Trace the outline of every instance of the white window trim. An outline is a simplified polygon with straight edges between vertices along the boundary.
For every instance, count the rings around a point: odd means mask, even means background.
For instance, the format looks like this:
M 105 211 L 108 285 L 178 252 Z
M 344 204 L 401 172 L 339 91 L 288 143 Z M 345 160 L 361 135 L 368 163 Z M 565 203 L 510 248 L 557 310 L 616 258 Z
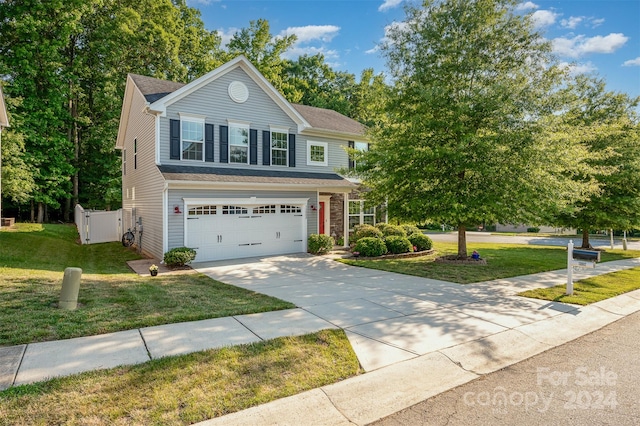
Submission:
M 126 156 L 127 150 L 125 147 L 122 151 L 122 175 L 125 176 L 126 176 L 126 170 L 127 160 Z
M 307 165 L 312 166 L 328 166 L 328 142 L 307 141 Z M 312 161 L 311 158 L 311 146 L 322 146 L 324 149 L 324 162 Z
M 377 213 L 377 208 L 375 205 L 373 208 L 373 213 L 365 213 L 365 200 L 348 200 L 348 206 L 350 206 L 350 203 L 359 203 L 360 205 L 359 214 L 351 214 L 349 208 L 347 211 L 347 223 L 349 228 L 349 232 L 353 231 L 354 229 L 350 227 L 350 217 L 359 217 L 359 224 L 364 224 L 364 217 L 366 216 L 368 217 L 373 216 L 373 226 L 377 223 L 376 219 Z
M 193 114 L 179 113 L 180 119 L 180 157 L 181 161 L 204 162 L 205 158 L 205 120 L 205 116 L 201 115 Z M 202 159 L 200 160 L 186 159 L 182 157 L 184 152 L 183 145 L 184 140 L 183 137 L 183 122 L 185 121 L 194 122 L 202 125 L 202 132 L 203 138 L 202 142 L 190 141 L 196 143 L 201 143 L 202 147 Z
M 270 165 L 276 167 L 288 167 L 289 159 L 289 128 L 281 127 L 270 125 L 270 134 L 269 132 L 270 138 L 269 142 L 270 150 Z M 287 144 L 285 149 L 275 148 L 272 147 L 273 139 L 273 133 L 282 133 L 286 135 L 286 144 Z M 273 150 L 275 149 L 281 151 L 285 151 L 285 158 L 286 160 L 284 165 L 279 165 L 273 164 Z
M 246 121 L 235 120 L 231 120 L 227 119 L 228 129 L 228 158 L 229 164 L 250 164 L 250 122 Z M 247 131 L 247 143 L 246 147 L 247 153 L 247 159 L 246 163 L 234 162 L 231 161 L 231 146 L 238 146 L 245 147 L 245 145 L 232 144 L 231 139 L 231 127 L 246 129 Z

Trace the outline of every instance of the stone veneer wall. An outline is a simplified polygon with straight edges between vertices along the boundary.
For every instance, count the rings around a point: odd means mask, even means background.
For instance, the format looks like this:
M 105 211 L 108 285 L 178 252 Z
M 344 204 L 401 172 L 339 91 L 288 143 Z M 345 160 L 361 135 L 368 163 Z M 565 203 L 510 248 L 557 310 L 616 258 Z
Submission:
M 335 237 L 336 241 L 340 238 L 344 236 L 344 198 L 343 194 L 339 194 L 331 194 L 330 207 L 330 230 L 329 234 Z

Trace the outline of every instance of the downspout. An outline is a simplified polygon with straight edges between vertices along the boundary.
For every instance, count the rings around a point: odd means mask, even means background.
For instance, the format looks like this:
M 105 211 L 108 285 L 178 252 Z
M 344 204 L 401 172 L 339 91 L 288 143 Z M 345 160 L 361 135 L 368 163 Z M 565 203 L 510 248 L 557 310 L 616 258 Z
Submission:
M 163 222 L 162 229 L 162 241 L 163 253 L 166 253 L 168 250 L 168 193 L 168 184 L 165 180 L 162 192 L 162 224 Z M 161 262 L 163 261 L 161 258 Z

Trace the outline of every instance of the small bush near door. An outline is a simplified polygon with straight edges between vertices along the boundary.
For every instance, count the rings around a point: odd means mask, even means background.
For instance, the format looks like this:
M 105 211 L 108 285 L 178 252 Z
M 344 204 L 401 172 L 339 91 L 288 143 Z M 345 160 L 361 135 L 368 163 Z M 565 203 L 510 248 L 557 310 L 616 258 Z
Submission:
M 196 255 L 196 250 L 186 247 L 178 247 L 170 250 L 164 254 L 164 262 L 167 266 L 172 267 L 176 267 L 183 266 L 189 263 L 195 259 Z
M 334 239 L 330 236 L 322 234 L 313 234 L 309 236 L 308 243 L 308 251 L 313 254 L 323 254 L 328 252 L 332 249 L 335 244 Z
M 423 251 L 432 249 L 433 244 L 432 240 L 427 236 L 420 233 L 416 233 L 409 236 L 408 238 L 417 251 Z

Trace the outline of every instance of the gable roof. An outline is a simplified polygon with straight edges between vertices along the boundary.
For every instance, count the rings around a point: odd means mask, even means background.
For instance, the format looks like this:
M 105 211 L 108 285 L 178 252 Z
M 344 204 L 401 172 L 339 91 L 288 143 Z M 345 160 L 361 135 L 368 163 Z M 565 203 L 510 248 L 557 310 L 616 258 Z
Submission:
M 152 103 L 187 85 L 184 83 L 176 82 L 158 79 L 156 78 L 134 74 L 129 74 L 133 81 L 147 101 L 147 102 Z
M 298 126 L 298 133 L 305 132 L 339 134 L 351 137 L 364 137 L 365 126 L 358 122 L 344 115 L 332 110 L 298 104 L 289 103 L 262 75 L 244 56 L 238 56 L 233 60 L 221 66 L 188 84 L 164 80 L 136 74 L 129 74 L 128 77 L 138 90 L 149 104 L 149 109 L 161 113 L 166 112 L 166 107 L 192 92 L 234 69 L 240 67 L 269 95 Z M 123 104 L 123 114 L 126 106 Z M 125 104 L 127 96 L 125 95 Z
M 5 103 L 1 85 L 0 86 L 0 129 L 5 127 L 9 127 L 9 121 Z
M 298 104 L 292 104 L 293 107 L 308 121 L 312 128 L 316 129 L 327 130 L 333 132 L 345 133 L 357 135 L 364 135 L 365 130 L 365 126 L 357 121 L 333 110 Z

